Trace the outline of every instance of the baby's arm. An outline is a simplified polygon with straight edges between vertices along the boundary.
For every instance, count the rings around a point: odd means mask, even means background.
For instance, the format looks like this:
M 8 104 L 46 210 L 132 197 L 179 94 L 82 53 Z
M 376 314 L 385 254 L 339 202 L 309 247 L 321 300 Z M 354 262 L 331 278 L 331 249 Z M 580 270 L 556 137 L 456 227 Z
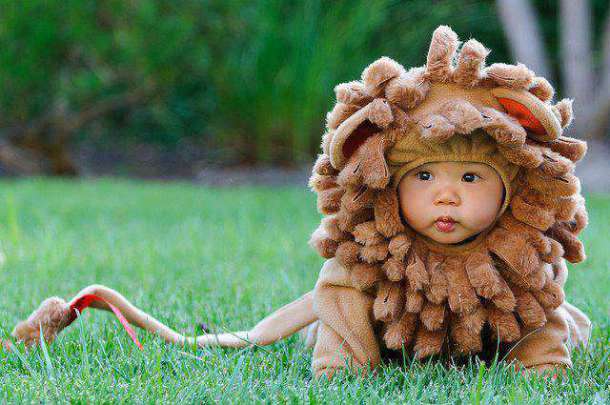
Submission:
M 320 321 L 316 344 L 314 349 L 312 367 L 315 377 L 325 375 L 330 378 L 336 369 L 350 367 L 365 373 L 379 364 L 380 360 L 379 346 L 374 332 L 372 309 L 375 298 L 351 286 L 349 271 L 334 259 L 330 259 L 324 264 L 314 291 L 314 309 Z
M 570 352 L 573 347 L 580 345 L 586 345 L 591 331 L 591 323 L 585 314 L 565 301 L 560 307 L 546 312 L 547 323 L 539 329 L 525 330 L 523 339 L 516 344 L 506 357 L 508 361 L 515 360 L 520 365 L 537 372 L 546 374 L 550 373 L 555 374 L 564 373 L 566 369 L 572 367 Z M 566 281 L 568 272 L 565 260 L 561 259 L 558 263 L 553 264 L 553 279 L 563 287 Z
M 524 337 L 511 349 L 506 358 L 507 362 L 514 360 L 520 365 L 526 368 L 541 372 L 545 372 L 552 369 L 556 369 L 561 370 L 572 366 L 570 355 L 567 344 L 569 333 L 568 324 L 560 309 L 555 309 L 546 313 L 547 321 L 545 325 L 537 329 L 530 330 L 524 329 L 523 334 Z

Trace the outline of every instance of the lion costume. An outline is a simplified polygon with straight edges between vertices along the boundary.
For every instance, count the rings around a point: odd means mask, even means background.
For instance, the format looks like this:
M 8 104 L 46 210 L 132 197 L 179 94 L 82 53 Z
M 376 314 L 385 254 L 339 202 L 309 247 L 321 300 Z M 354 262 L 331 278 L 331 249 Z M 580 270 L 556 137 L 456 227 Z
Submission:
M 365 371 L 380 363 L 382 350 L 404 350 L 419 359 L 440 354 L 463 356 L 503 349 L 506 360 L 515 360 L 524 367 L 571 367 L 570 348 L 588 340 L 591 324 L 585 315 L 565 301 L 563 288 L 567 275 L 566 260 L 576 264 L 585 258 L 583 247 L 577 236 L 587 224 L 587 213 L 573 165 L 586 153 L 586 143 L 561 134 L 572 118 L 570 99 L 551 104 L 554 92 L 550 84 L 523 65 L 494 64 L 485 68 L 486 48 L 474 39 L 466 42 L 455 56 L 459 42 L 451 28 L 441 25 L 433 34 L 426 65 L 408 70 L 384 56 L 365 69 L 360 80 L 336 86 L 337 103 L 327 117 L 327 131 L 309 184 L 318 196 L 318 209 L 324 216 L 310 243 L 326 260 L 314 290 L 267 317 L 250 331 L 221 334 L 208 334 L 193 338 L 182 336 L 138 309 L 115 291 L 103 286 L 89 286 L 68 303 L 56 297 L 48 300 L 12 333 L 28 346 L 39 342 L 41 329 L 48 343 L 87 306 L 114 311 L 132 335 L 128 322 L 148 330 L 173 343 L 241 347 L 251 344 L 267 345 L 301 330 L 314 350 L 312 366 L 315 375 L 330 374 L 339 367 L 352 366 Z M 413 231 L 401 217 L 396 186 L 404 174 L 421 164 L 442 161 L 465 161 L 485 163 L 495 169 L 504 184 L 504 203 L 492 227 L 459 244 L 443 245 Z

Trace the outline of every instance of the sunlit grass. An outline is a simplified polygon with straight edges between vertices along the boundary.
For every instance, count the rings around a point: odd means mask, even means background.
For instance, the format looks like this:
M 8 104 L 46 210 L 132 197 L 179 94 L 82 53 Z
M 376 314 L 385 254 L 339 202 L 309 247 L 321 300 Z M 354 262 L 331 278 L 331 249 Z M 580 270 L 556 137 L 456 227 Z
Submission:
M 117 180 L 67 182 L 35 179 L 2 183 L 2 203 L 0 207 L 0 250 L 5 258 L 0 269 L 0 332 L 5 338 L 16 322 L 29 314 L 45 298 L 54 294 L 68 299 L 86 284 L 101 283 L 117 289 L 143 308 L 184 333 L 197 333 L 196 325 L 204 321 L 215 331 L 232 330 L 251 326 L 264 315 L 313 288 L 322 261 L 306 244 L 319 219 L 314 196 L 303 187 L 213 189 L 178 183 L 147 183 Z M 427 402 L 490 402 L 608 402 L 609 367 L 610 252 L 607 226 L 610 222 L 610 196 L 588 196 L 591 223 L 583 235 L 589 259 L 573 268 L 567 287 L 568 299 L 589 314 L 595 326 L 590 350 L 574 353 L 574 368 L 565 379 L 554 382 L 516 374 L 501 363 L 487 368 L 476 362 L 457 369 L 436 363 L 399 362 L 382 366 L 377 377 L 370 379 L 339 375 L 331 383 L 311 380 L 311 352 L 295 337 L 266 348 L 237 350 L 183 348 L 167 345 L 150 335 L 138 332 L 145 349 L 141 353 L 109 314 L 90 311 L 47 348 L 48 356 L 40 349 L 25 353 L 0 354 L 0 402 L 81 402 L 220 401 L 229 402 L 274 401 Z

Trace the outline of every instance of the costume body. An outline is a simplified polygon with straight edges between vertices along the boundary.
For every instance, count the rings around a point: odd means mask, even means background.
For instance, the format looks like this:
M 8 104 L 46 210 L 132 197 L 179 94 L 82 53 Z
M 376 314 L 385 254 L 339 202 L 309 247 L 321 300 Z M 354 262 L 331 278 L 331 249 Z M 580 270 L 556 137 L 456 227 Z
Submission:
M 314 346 L 312 368 L 317 377 L 350 364 L 364 371 L 380 363 L 382 350 L 406 351 L 420 360 L 434 355 L 467 356 L 501 348 L 501 358 L 516 361 L 525 367 L 571 366 L 569 348 L 588 341 L 591 324 L 585 315 L 565 301 L 563 287 L 567 277 L 566 260 L 575 263 L 585 260 L 584 249 L 577 236 L 587 224 L 587 213 L 573 165 L 586 153 L 586 142 L 563 136 L 561 131 L 571 122 L 571 102 L 566 99 L 552 105 L 553 87 L 523 65 L 483 64 L 488 51 L 474 39 L 465 43 L 456 57 L 458 39 L 450 28 L 441 26 L 434 33 L 425 66 L 407 70 L 390 58 L 381 58 L 363 71 L 362 80 L 341 84 L 335 88 L 338 102 L 327 118 L 327 132 L 309 184 L 318 195 L 318 210 L 325 216 L 309 242 L 326 260 L 314 290 L 268 316 L 249 331 L 185 337 L 140 310 L 115 291 L 103 286 L 90 286 L 79 293 L 69 304 L 58 298 L 49 299 L 25 321 L 17 325 L 12 335 L 27 345 L 39 344 L 41 329 L 48 344 L 87 306 L 82 303 L 94 303 L 93 307 L 125 314 L 125 320 L 156 334 L 170 343 L 239 347 L 271 344 L 302 329 L 308 345 Z M 402 221 L 396 187 L 406 172 L 427 162 L 465 161 L 489 164 L 501 177 L 506 194 L 496 222 L 472 239 L 458 245 L 442 245 L 414 232 Z
M 333 258 L 326 261 L 322 269 L 314 291 L 314 310 L 319 320 L 307 327 L 302 334 L 309 347 L 314 347 L 312 369 L 315 375 L 332 374 L 335 370 L 349 366 L 365 372 L 381 363 L 383 351 L 386 347 L 381 336 L 380 322 L 375 320 L 373 310 L 375 294 L 370 290 L 361 291 L 352 281 L 346 268 Z M 515 361 L 525 368 L 534 367 L 542 369 L 548 366 L 560 366 L 571 367 L 570 350 L 579 345 L 586 345 L 590 334 L 591 326 L 589 319 L 580 310 L 565 301 L 559 308 L 546 312 L 547 321 L 544 326 L 525 331 L 527 336 L 516 343 L 503 346 L 498 354 L 498 360 Z M 482 352 L 492 358 L 497 348 L 497 342 L 493 339 L 486 339 Z M 553 266 L 557 279 L 562 284 L 566 281 L 561 279 L 565 273 L 565 263 Z
M 381 349 L 406 350 L 419 360 L 434 355 L 464 356 L 488 352 L 498 346 L 507 360 L 517 360 L 523 367 L 571 367 L 569 347 L 587 342 L 591 325 L 584 314 L 564 301 L 563 287 L 567 274 L 565 260 L 575 263 L 584 260 L 584 250 L 577 236 L 587 223 L 587 215 L 574 165 L 586 152 L 586 143 L 560 134 L 571 120 L 571 102 L 566 99 L 552 106 L 553 88 L 523 65 L 495 64 L 485 69 L 484 61 L 488 51 L 478 41 L 468 40 L 457 55 L 458 37 L 447 27 L 440 27 L 434 32 L 425 66 L 408 70 L 389 58 L 382 58 L 365 69 L 361 81 L 341 84 L 335 88 L 338 102 L 327 117 L 327 132 L 309 185 L 318 193 L 318 209 L 325 216 L 310 242 L 323 257 L 331 259 L 323 268 L 314 293 L 314 308 L 319 320 L 312 367 L 318 376 L 350 363 L 362 369 L 379 364 Z M 506 197 L 492 226 L 460 245 L 444 245 L 414 232 L 402 218 L 396 189 L 402 177 L 410 170 L 429 162 L 480 162 L 493 168 L 502 180 Z

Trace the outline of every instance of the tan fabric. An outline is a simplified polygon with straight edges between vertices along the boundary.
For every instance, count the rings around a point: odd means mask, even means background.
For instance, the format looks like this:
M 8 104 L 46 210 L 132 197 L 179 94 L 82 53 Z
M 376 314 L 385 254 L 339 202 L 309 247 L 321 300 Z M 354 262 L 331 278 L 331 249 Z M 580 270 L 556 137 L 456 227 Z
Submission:
M 314 291 L 314 309 L 319 320 L 302 332 L 302 336 L 307 336 L 309 345 L 315 344 L 313 356 L 312 368 L 315 376 L 332 375 L 335 369 L 350 366 L 358 370 L 367 371 L 380 363 L 380 343 L 378 325 L 372 316 L 373 296 L 369 292 L 359 290 L 351 283 L 348 271 L 335 258 L 325 261 Z M 580 310 L 565 301 L 560 307 L 553 311 L 547 312 L 547 323 L 541 328 L 527 331 L 525 337 L 510 347 L 505 361 L 514 361 L 525 367 L 545 367 L 549 365 L 571 367 L 570 351 L 578 345 L 586 345 L 590 334 L 591 324 L 587 317 Z M 564 276 L 563 268 L 565 263 L 556 264 L 555 275 L 556 279 Z
M 561 364 L 571 368 L 570 351 L 580 345 L 587 346 L 591 332 L 591 323 L 587 316 L 577 308 L 566 301 L 556 310 L 546 312 L 547 322 L 542 328 L 527 331 L 523 339 L 516 343 L 506 357 L 506 361 L 515 361 L 526 367 L 539 367 L 547 365 Z M 563 288 L 567 279 L 567 264 L 563 260 L 553 266 L 555 279 Z
M 369 367 L 374 367 L 380 363 L 380 350 L 374 330 L 372 309 L 374 297 L 358 290 L 351 285 L 349 274 L 336 260 L 332 259 L 325 262 L 314 290 L 314 310 L 320 321 L 317 340 L 315 345 L 312 366 L 315 376 L 329 372 L 332 368 L 351 366 L 366 372 Z

